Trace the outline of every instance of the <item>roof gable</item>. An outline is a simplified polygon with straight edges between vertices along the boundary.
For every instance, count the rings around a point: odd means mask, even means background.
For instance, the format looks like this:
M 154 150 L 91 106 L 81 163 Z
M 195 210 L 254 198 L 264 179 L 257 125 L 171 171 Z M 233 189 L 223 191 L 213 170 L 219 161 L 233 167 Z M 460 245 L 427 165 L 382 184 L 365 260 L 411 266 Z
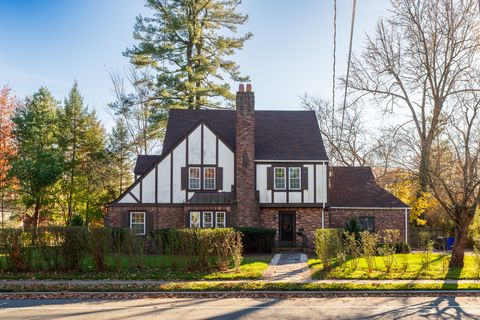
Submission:
M 328 160 L 314 111 L 255 111 L 255 160 Z M 163 152 L 167 151 L 188 133 L 198 122 L 203 122 L 213 129 L 229 148 L 235 151 L 236 139 L 236 110 L 197 110 L 171 109 L 163 148 Z

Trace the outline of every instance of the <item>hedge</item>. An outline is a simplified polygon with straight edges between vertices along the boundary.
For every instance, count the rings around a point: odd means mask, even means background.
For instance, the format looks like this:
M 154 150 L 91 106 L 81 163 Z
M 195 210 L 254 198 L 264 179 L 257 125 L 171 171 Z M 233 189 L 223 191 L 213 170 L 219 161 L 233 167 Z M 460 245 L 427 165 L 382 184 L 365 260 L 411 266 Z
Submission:
M 243 235 L 242 242 L 243 240 L 243 249 L 245 253 L 271 253 L 273 246 L 274 248 L 276 230 L 268 228 L 242 227 L 237 227 L 236 230 L 240 231 Z

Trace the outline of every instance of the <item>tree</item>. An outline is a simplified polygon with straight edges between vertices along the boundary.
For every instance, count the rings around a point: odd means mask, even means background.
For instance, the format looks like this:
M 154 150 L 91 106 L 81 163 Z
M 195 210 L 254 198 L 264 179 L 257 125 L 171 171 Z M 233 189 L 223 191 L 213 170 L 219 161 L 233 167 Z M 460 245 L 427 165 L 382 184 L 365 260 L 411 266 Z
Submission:
M 129 138 L 128 132 L 124 120 L 120 117 L 116 122 L 111 134 L 110 133 L 108 150 L 111 163 L 110 169 L 113 177 L 115 177 L 113 184 L 114 186 L 112 194 L 114 198 L 118 197 L 124 190 L 127 185 L 131 182 L 131 176 L 130 171 L 131 165 L 132 147 Z
M 393 113 L 399 119 L 403 119 L 402 110 L 406 109 L 406 124 L 403 125 L 414 141 L 415 151 L 419 155 L 416 170 L 419 181 L 418 197 L 428 190 L 428 171 L 433 143 L 445 124 L 442 114 L 446 106 L 454 104 L 455 93 L 479 91 L 480 87 L 469 87 L 470 80 L 474 77 L 473 68 L 480 51 L 480 39 L 478 35 L 479 18 L 476 0 L 442 0 L 436 1 L 392 0 L 391 16 L 378 22 L 374 37 L 368 36 L 365 50 L 360 58 L 353 58 L 350 81 L 346 84 L 355 94 L 373 98 L 386 113 Z
M 149 99 L 153 94 L 148 82 L 149 76 L 146 71 L 141 72 L 131 66 L 126 75 L 112 72 L 110 72 L 110 75 L 116 100 L 108 105 L 109 109 L 114 113 L 114 117 L 122 119 L 130 141 L 136 154 L 150 154 L 156 151 L 165 132 L 167 113 L 165 109 L 158 109 L 154 102 Z M 127 86 L 131 87 L 134 91 L 129 93 Z
M 58 117 L 57 119 L 58 105 L 47 88 L 43 87 L 31 97 L 28 97 L 23 105 L 16 110 L 13 120 L 15 126 L 13 132 L 19 149 L 13 160 L 11 172 L 19 181 L 19 189 L 24 203 L 27 208 L 33 207 L 32 224 L 34 228 L 38 227 L 43 206 L 48 200 L 47 198 L 49 190 L 58 180 L 62 173 L 63 156 L 58 147 L 59 139 Z
M 16 153 L 16 147 L 13 134 L 14 125 L 12 119 L 13 114 L 17 105 L 15 97 L 11 94 L 11 88 L 5 87 L 0 90 L 0 207 L 2 223 L 2 229 L 4 226 L 4 213 L 8 198 L 11 198 L 11 194 L 14 183 L 14 179 L 9 175 L 11 167 L 11 159 Z
M 454 95 L 457 103 L 453 111 L 446 116 L 447 122 L 444 129 L 438 135 L 432 152 L 434 156 L 431 159 L 428 173 L 431 189 L 436 199 L 453 222 L 454 226 L 454 244 L 452 250 L 452 257 L 450 261 L 450 267 L 464 267 L 464 252 L 468 236 L 468 231 L 480 202 L 480 94 L 463 94 Z
M 146 6 L 154 11 L 153 17 L 138 16 L 134 30 L 134 38 L 139 43 L 123 52 L 137 68 L 154 70 L 153 76 L 149 81 L 149 86 L 155 89 L 155 95 L 151 99 L 165 109 L 172 107 L 194 108 L 211 107 L 219 106 L 219 97 L 232 101 L 234 97 L 230 91 L 230 87 L 224 80 L 225 75 L 236 81 L 248 81 L 247 77 L 241 76 L 238 65 L 227 58 L 243 47 L 244 43 L 253 36 L 249 32 L 240 37 L 227 36 L 228 32 L 237 33 L 237 27 L 244 24 L 249 17 L 236 12 L 242 0 L 146 0 Z

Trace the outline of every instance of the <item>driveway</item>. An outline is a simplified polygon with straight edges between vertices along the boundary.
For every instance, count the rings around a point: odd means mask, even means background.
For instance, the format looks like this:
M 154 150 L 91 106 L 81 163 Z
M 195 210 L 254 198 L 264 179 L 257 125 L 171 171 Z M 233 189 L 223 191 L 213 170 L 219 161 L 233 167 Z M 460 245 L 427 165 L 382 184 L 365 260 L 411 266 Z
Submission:
M 388 298 L 376 297 L 358 297 L 356 298 L 309 298 L 287 299 L 254 299 L 250 298 L 202 299 L 197 298 L 169 299 L 106 300 L 49 300 L 45 299 L 31 300 L 0 300 L 0 319 L 93 319 L 97 320 L 110 319 L 261 319 L 306 319 L 310 318 L 321 319 L 399 319 L 403 318 L 414 319 L 480 319 L 480 298 L 470 297 L 395 297 Z

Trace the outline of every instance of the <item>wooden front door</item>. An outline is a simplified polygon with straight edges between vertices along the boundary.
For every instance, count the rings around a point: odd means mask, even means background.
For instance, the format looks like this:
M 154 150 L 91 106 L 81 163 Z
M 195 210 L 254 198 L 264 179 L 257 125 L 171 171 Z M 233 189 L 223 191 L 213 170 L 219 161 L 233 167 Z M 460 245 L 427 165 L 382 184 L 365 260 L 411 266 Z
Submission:
M 295 246 L 295 229 L 296 231 L 295 222 L 295 212 L 279 212 L 279 242 L 280 246 Z

